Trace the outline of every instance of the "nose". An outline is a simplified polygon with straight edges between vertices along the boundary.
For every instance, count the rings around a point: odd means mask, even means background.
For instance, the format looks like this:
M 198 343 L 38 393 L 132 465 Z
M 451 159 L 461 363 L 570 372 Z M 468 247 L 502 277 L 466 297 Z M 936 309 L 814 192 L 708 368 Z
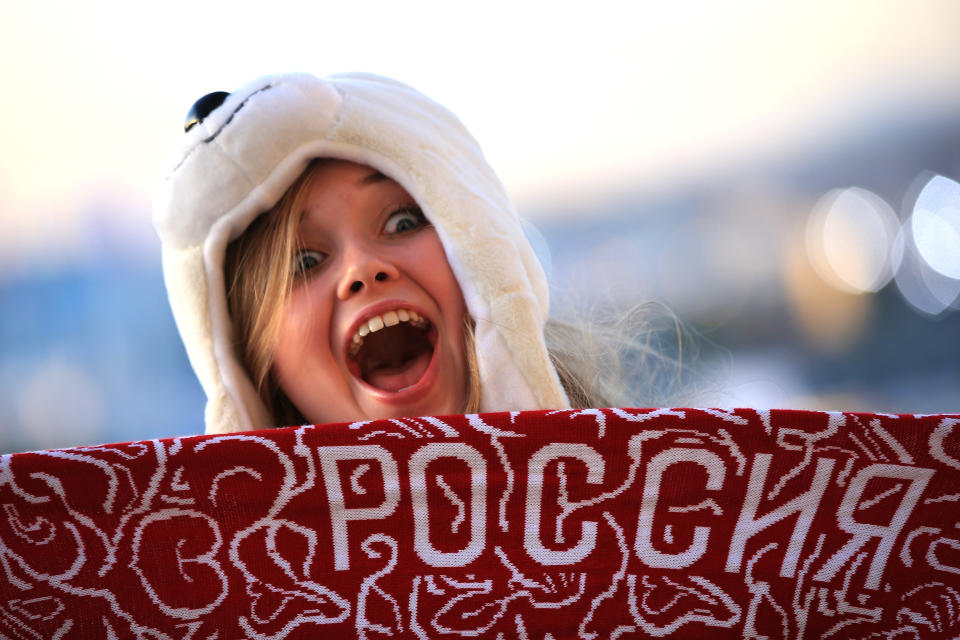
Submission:
M 377 283 L 383 283 L 398 279 L 399 272 L 392 262 L 374 253 L 368 249 L 356 247 L 349 250 L 344 256 L 344 267 L 337 286 L 337 296 L 341 301 L 359 293 L 367 288 L 371 288 Z

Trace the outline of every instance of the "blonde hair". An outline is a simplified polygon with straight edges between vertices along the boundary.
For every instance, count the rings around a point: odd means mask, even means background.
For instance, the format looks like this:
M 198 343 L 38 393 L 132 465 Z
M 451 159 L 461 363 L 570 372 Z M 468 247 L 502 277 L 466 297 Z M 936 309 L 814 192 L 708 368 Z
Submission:
M 690 382 L 684 378 L 687 371 L 685 363 L 689 332 L 676 315 L 663 305 L 655 303 L 638 304 L 627 310 L 568 312 L 573 316 L 565 319 L 549 318 L 544 330 L 547 349 L 572 407 L 642 407 L 687 405 L 693 397 Z
M 313 161 L 272 209 L 256 218 L 242 235 L 227 246 L 224 268 L 229 312 L 233 323 L 235 349 L 261 399 L 277 425 L 303 424 L 306 419 L 281 390 L 272 374 L 273 354 L 278 339 L 281 311 L 294 285 L 296 276 L 291 268 L 291 260 L 298 248 L 298 227 L 315 170 L 324 160 Z M 549 355 L 572 406 L 580 408 L 640 405 L 633 391 L 637 381 L 624 373 L 622 365 L 627 353 L 640 354 L 641 363 L 656 352 L 632 337 L 643 334 L 634 318 L 627 322 L 601 324 L 579 321 L 563 321 L 550 318 L 544 332 Z M 465 350 L 467 354 L 468 384 L 465 414 L 479 411 L 481 381 L 477 362 L 472 319 L 466 318 L 464 329 Z
M 281 316 L 280 312 L 288 297 L 294 283 L 294 274 L 290 266 L 291 257 L 297 249 L 298 227 L 316 165 L 315 160 L 289 188 L 279 202 L 269 211 L 257 217 L 240 237 L 228 245 L 224 264 L 228 306 L 234 333 L 234 347 L 261 399 L 277 424 L 293 424 L 306 422 L 302 415 L 283 393 L 272 374 L 273 354 L 278 339 Z

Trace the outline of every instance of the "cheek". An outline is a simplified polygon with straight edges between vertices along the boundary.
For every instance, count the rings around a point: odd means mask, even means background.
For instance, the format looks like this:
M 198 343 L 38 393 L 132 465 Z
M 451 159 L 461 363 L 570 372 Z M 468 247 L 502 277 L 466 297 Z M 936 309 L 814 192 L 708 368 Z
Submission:
M 423 236 L 423 240 L 416 249 L 416 263 L 420 270 L 421 283 L 436 302 L 443 317 L 445 327 L 454 357 L 453 365 L 467 375 L 467 361 L 465 337 L 465 319 L 469 317 L 460 286 L 451 269 L 439 237 L 434 230 Z
M 437 266 L 433 271 L 433 289 L 452 340 L 461 365 L 465 365 L 466 356 L 465 355 L 466 347 L 464 340 L 465 321 L 469 316 L 461 289 L 458 282 L 449 266 L 441 247 L 435 257 Z
M 275 368 L 282 370 L 286 364 L 301 361 L 305 353 L 329 352 L 328 330 L 330 319 L 330 310 L 319 304 L 314 293 L 305 285 L 301 290 L 294 291 L 280 315 L 274 364 Z
M 442 310 L 445 315 L 458 315 L 462 318 L 466 313 L 466 308 L 461 289 L 458 282 L 451 269 L 442 245 L 435 231 L 429 235 L 419 253 L 420 259 L 429 269 L 430 286 L 439 304 L 448 308 Z
M 298 300 L 290 300 L 280 315 L 277 345 L 278 357 L 283 353 L 295 349 L 298 343 L 302 342 L 303 336 L 307 333 L 306 328 L 308 316 L 301 307 L 303 306 Z

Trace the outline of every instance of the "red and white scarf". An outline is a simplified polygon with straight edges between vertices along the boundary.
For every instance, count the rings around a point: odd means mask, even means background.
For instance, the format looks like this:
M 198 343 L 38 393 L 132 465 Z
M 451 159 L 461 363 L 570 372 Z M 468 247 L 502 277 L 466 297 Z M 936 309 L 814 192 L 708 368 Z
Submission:
M 400 419 L 180 438 L 0 456 L 0 638 L 116 638 L 168 639 L 421 638 L 597 639 L 602 638 L 956 638 L 960 631 L 960 415 L 903 416 L 786 411 L 663 409 L 588 409 Z

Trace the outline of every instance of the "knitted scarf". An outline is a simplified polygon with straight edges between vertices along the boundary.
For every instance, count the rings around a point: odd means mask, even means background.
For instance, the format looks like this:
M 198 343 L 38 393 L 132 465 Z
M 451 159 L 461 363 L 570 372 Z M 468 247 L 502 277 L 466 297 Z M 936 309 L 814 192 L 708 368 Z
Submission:
M 84 638 L 192 639 L 397 638 L 783 638 L 955 638 L 960 634 L 960 415 L 890 415 L 788 411 L 661 409 L 589 409 L 410 418 L 178 438 L 0 456 L 0 637 L 21 639 Z

